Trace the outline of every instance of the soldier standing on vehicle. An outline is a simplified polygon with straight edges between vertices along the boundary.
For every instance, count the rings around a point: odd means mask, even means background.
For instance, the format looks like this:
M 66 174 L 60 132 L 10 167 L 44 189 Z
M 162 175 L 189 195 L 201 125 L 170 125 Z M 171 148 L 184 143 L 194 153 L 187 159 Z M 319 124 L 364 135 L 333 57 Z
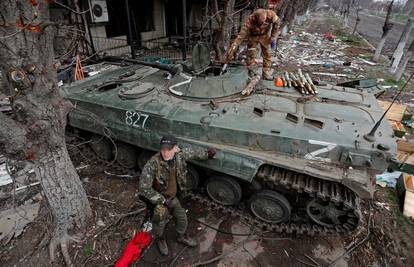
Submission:
M 197 160 L 206 160 L 215 156 L 216 152 L 215 148 L 211 147 L 207 150 L 201 150 L 197 151 L 190 149 L 186 149 L 180 150 L 176 138 L 169 135 L 162 138 L 160 144 L 160 152 L 155 155 L 147 162 L 142 171 L 139 184 L 140 194 L 150 202 L 154 206 L 152 218 L 153 230 L 158 248 L 162 255 L 168 255 L 168 246 L 164 236 L 164 230 L 167 224 L 167 217 L 170 212 L 175 220 L 175 228 L 178 235 L 177 241 L 191 247 L 197 246 L 197 241 L 186 234 L 188 222 L 186 213 L 176 196 L 178 191 L 183 191 L 187 190 L 187 180 L 186 176 L 187 172 L 187 168 L 186 161 L 194 159 Z
M 227 51 L 226 60 L 225 65 L 229 64 L 233 57 L 235 51 L 243 40 L 247 39 L 247 45 L 248 49 L 247 56 L 247 65 L 250 73 L 253 72 L 252 66 L 255 61 L 257 47 L 260 43 L 263 59 L 263 71 L 262 78 L 268 80 L 273 80 L 271 66 L 272 49 L 276 49 L 276 36 L 279 30 L 280 23 L 280 19 L 273 10 L 261 9 L 257 9 L 247 18 L 238 35 Z

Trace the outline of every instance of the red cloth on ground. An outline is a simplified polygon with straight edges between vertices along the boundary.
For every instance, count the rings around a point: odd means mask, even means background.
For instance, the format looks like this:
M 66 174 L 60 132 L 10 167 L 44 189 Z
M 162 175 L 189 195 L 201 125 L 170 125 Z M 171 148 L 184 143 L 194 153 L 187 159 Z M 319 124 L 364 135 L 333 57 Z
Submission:
M 133 238 L 126 246 L 121 256 L 115 264 L 114 266 L 117 267 L 127 267 L 138 259 L 139 259 L 142 252 L 151 242 L 152 238 L 147 232 L 138 232 Z

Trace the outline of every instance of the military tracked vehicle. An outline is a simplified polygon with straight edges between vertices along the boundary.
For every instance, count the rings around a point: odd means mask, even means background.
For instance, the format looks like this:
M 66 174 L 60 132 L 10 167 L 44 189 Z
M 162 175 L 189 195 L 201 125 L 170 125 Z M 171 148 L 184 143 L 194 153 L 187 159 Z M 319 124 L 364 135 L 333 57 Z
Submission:
M 92 147 L 101 158 L 116 161 L 126 168 L 139 169 L 158 150 L 160 138 L 167 134 L 174 134 L 178 139 L 181 147 L 191 147 L 197 149 L 215 146 L 218 151 L 216 158 L 205 161 L 191 161 L 187 176 L 194 192 L 203 192 L 215 206 L 245 211 L 253 218 L 281 231 L 310 232 L 329 231 L 346 232 L 354 230 L 361 222 L 360 199 L 369 199 L 373 196 L 376 174 L 384 172 L 396 152 L 396 145 L 391 127 L 384 121 L 370 138 L 366 138 L 383 113 L 373 93 L 378 88 L 354 88 L 329 85 L 317 85 L 318 96 L 304 96 L 293 88 L 276 87 L 272 81 L 260 80 L 250 95 L 242 96 L 242 92 L 251 81 L 244 66 L 230 66 L 225 73 L 220 74 L 220 66 L 208 65 L 197 65 L 184 72 L 178 66 L 159 66 L 131 60 L 103 64 L 108 70 L 62 87 L 62 93 L 75 105 L 68 118 L 69 127 L 90 135 L 94 141 Z

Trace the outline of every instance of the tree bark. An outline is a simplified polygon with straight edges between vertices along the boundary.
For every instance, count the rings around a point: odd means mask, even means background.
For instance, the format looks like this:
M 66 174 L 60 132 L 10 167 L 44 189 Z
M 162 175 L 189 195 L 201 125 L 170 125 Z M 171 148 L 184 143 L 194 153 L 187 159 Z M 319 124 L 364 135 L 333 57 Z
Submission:
M 344 0 L 343 11 L 343 22 L 345 27 L 348 26 L 348 22 L 350 11 L 353 1 L 354 0 Z
M 288 31 L 290 26 L 294 25 L 294 21 L 297 16 L 301 16 L 307 13 L 310 7 L 311 8 L 315 3 L 315 1 L 311 0 L 280 0 L 276 5 L 274 9 L 277 14 L 281 20 L 281 28 L 286 25 L 286 30 Z
M 53 23 L 49 19 L 49 10 L 48 1 L 2 0 L 0 4 L 0 68 L 6 87 L 1 88 L 4 93 L 8 94 L 11 100 L 13 109 L 11 117 L 0 113 L 0 147 L 8 157 L 17 160 L 29 160 L 33 162 L 36 175 L 40 178 L 43 191 L 53 215 L 55 225 L 54 234 L 49 246 L 51 259 L 53 260 L 55 248 L 60 245 L 67 265 L 71 264 L 66 244 L 73 239 L 67 234 L 67 230 L 79 230 L 85 227 L 87 219 L 91 217 L 92 213 L 85 191 L 68 154 L 65 143 L 65 135 L 66 117 L 72 105 L 61 97 L 58 91 L 56 69 L 53 62 L 54 58 L 53 41 L 55 30 Z
M 358 7 L 357 6 L 356 15 L 356 19 L 352 34 L 353 35 L 355 35 L 358 25 L 360 21 L 359 12 L 360 12 L 360 8 Z
M 221 62 L 222 60 L 223 62 L 226 49 L 229 46 L 231 37 L 231 33 L 233 25 L 233 14 L 234 10 L 235 0 L 226 0 L 224 4 L 224 6 L 223 13 L 221 17 L 221 22 L 220 33 L 217 44 L 218 45 L 218 49 L 217 50 L 218 54 L 216 56 Z
M 392 0 L 389 5 L 388 5 L 386 18 L 384 22 L 383 29 L 383 33 L 381 39 L 376 48 L 373 59 L 374 61 L 378 61 L 387 38 L 388 38 L 389 34 L 390 33 L 393 26 L 394 25 L 390 22 L 390 18 L 394 1 L 395 0 Z
M 411 32 L 414 22 L 414 6 L 413 6 L 409 13 L 408 19 L 403 31 L 401 35 L 397 46 L 394 52 L 391 61 L 390 73 L 395 73 L 397 70 L 399 64 L 403 55 L 405 46 L 407 42 Z
M 404 6 L 403 8 L 403 12 L 405 13 L 409 13 L 409 12 L 414 6 L 414 0 L 407 0 L 407 1 Z
M 400 65 L 395 74 L 395 78 L 398 82 L 401 79 L 404 73 L 408 63 L 410 61 L 414 54 L 414 40 L 413 40 L 408 50 L 404 55 L 400 64 Z

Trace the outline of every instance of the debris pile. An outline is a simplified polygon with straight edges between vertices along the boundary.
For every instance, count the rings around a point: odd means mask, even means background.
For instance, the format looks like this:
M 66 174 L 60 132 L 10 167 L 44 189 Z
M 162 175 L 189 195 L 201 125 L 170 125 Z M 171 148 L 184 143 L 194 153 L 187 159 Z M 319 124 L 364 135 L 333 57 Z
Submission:
M 394 131 L 394 134 L 398 137 L 403 137 L 407 132 L 407 131 L 404 125 L 404 121 L 408 121 L 412 118 L 412 114 L 407 110 L 407 105 L 402 104 L 394 103 L 386 115 L 386 117 L 391 125 Z M 391 104 L 392 103 L 388 101 L 378 100 L 379 105 L 381 106 L 384 111 L 388 109 L 388 108 Z
M 278 50 L 276 54 L 277 58 L 277 65 L 293 69 L 300 68 L 310 71 L 324 80 L 336 81 L 353 78 L 364 78 L 366 69 L 378 64 L 365 59 L 366 55 L 364 54 L 351 55 L 347 50 L 353 47 L 347 43 L 353 41 L 346 38 L 342 39 L 332 34 L 323 34 L 303 32 L 299 33 L 291 32 L 289 39 L 285 40 L 281 39 L 279 42 Z M 371 52 L 361 47 L 360 52 Z
M 0 213 L 0 243 L 5 246 L 12 238 L 20 235 L 26 226 L 36 218 L 39 210 L 41 197 L 38 186 L 40 182 L 36 177 L 30 164 L 23 162 L 13 163 L 4 156 L 0 154 L 0 200 L 4 201 Z M 36 187 L 36 190 L 32 190 L 28 192 L 28 188 Z M 23 194 L 25 192 L 30 194 Z M 12 201 L 7 202 L 8 199 Z

